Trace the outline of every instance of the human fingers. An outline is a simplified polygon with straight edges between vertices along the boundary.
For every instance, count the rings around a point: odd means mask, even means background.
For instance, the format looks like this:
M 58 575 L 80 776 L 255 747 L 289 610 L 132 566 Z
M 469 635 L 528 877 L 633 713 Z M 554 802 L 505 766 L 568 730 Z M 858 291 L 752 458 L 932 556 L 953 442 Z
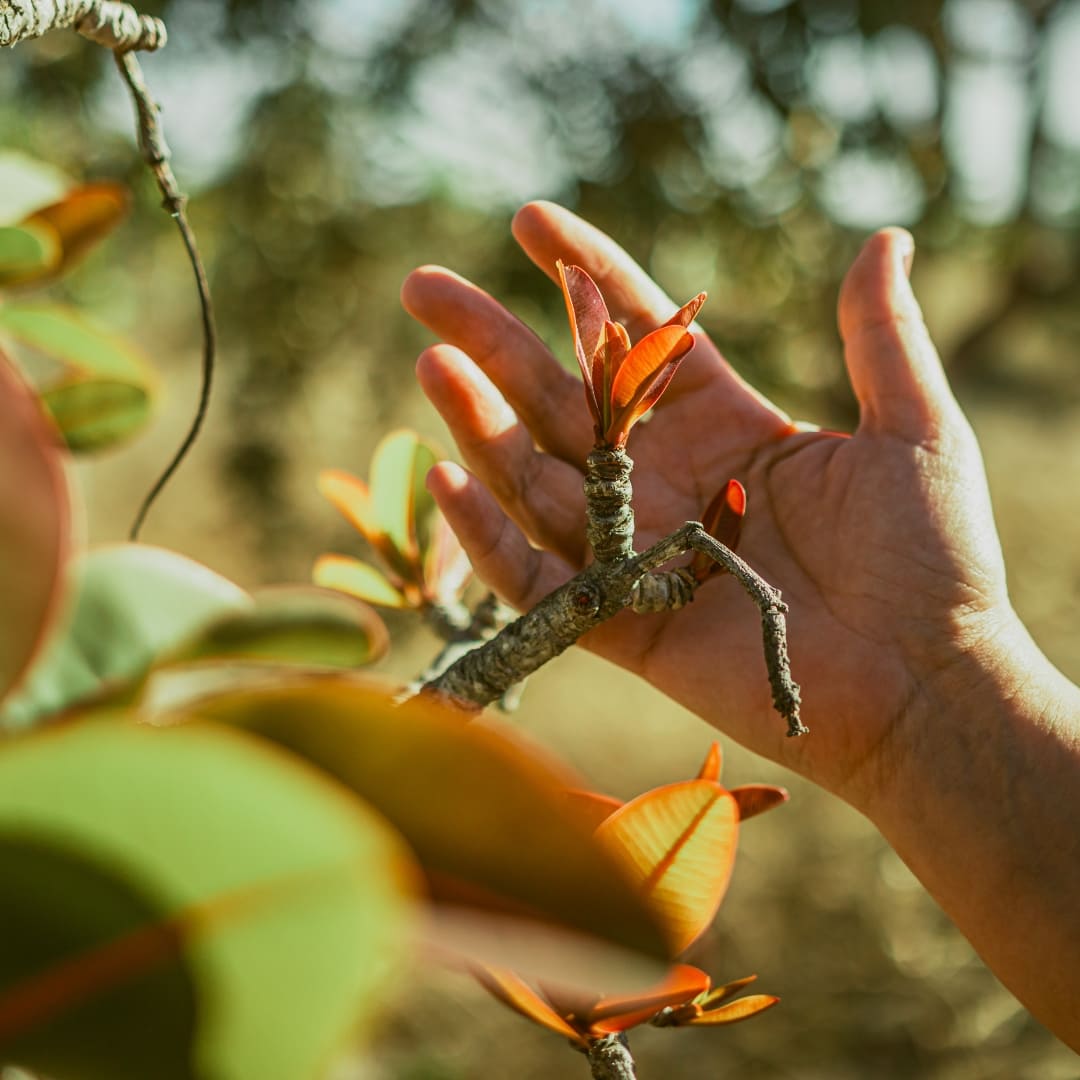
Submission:
M 533 548 L 524 535 L 500 508 L 494 498 L 478 480 L 454 463 L 442 462 L 428 473 L 427 485 L 442 512 L 461 543 L 477 575 L 502 598 L 519 610 L 527 610 L 571 576 L 572 569 L 555 556 Z
M 556 260 L 581 266 L 593 278 L 614 317 L 625 324 L 634 341 L 670 319 L 679 307 L 627 253 L 604 233 L 566 209 L 550 202 L 538 201 L 524 205 L 513 218 L 512 228 L 515 238 L 532 261 L 551 278 L 557 281 Z M 706 388 L 714 402 L 721 401 L 726 412 L 757 416 L 772 424 L 777 414 L 773 407 L 736 374 L 705 334 L 692 323 L 696 341 L 658 407 L 665 408 Z
M 446 422 L 471 471 L 492 493 L 501 506 L 534 543 L 553 551 L 575 566 L 582 565 L 585 551 L 582 475 L 573 467 L 535 448 L 532 438 L 492 382 L 464 353 L 448 345 L 437 345 L 422 352 L 416 367 L 421 388 Z
M 503 395 L 542 448 L 561 459 L 581 467 L 593 440 L 580 381 L 563 369 L 536 335 L 487 293 L 449 270 L 427 265 L 412 272 L 404 281 L 400 295 L 405 309 L 445 341 L 468 354 Z
M 906 231 L 890 227 L 874 234 L 865 244 L 845 278 L 839 297 L 838 322 L 845 349 L 845 361 L 860 410 L 860 431 L 891 433 L 913 443 L 933 438 L 962 418 L 908 279 L 915 244 Z

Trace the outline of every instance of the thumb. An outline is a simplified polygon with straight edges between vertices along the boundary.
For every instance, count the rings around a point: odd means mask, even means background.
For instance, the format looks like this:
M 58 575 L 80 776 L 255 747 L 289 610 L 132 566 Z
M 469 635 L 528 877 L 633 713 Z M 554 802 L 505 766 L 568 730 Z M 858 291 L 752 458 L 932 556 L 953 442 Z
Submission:
M 891 228 L 876 232 L 864 245 L 845 278 L 839 297 L 838 318 L 848 372 L 860 409 L 860 430 L 892 434 L 912 443 L 932 439 L 961 416 L 907 277 L 915 248 L 911 236 L 903 229 Z

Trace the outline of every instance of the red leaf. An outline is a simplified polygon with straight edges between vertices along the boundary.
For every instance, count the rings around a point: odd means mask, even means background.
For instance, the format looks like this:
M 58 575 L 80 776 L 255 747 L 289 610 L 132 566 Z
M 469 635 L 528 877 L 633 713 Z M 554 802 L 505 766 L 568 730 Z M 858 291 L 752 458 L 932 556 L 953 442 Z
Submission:
M 708 533 L 732 551 L 737 547 L 746 510 L 747 498 L 745 488 L 736 479 L 731 479 L 711 501 L 702 518 L 702 524 Z M 696 551 L 689 567 L 699 583 L 709 578 L 726 572 L 723 566 L 702 553 Z
M 623 325 L 608 320 L 604 325 L 603 332 L 592 361 L 592 374 L 594 390 L 601 412 L 600 428 L 605 429 L 610 422 L 612 413 L 612 390 L 615 378 L 631 348 L 629 336 Z
M 593 383 L 591 363 L 601 339 L 605 323 L 611 320 L 606 305 L 596 285 L 585 271 L 576 266 L 566 266 L 560 259 L 556 264 L 565 300 L 576 354 L 585 384 L 587 401 L 597 424 L 601 423 L 602 412 L 596 388 Z
M 740 785 L 730 791 L 738 806 L 740 821 L 744 821 L 750 818 L 782 804 L 790 799 L 788 792 L 783 788 L 765 784 Z

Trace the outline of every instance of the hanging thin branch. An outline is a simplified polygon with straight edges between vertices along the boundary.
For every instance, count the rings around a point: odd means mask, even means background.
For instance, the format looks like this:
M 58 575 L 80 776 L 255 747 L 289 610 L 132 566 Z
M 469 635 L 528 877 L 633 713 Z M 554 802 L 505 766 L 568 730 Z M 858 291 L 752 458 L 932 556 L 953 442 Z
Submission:
M 154 51 L 166 45 L 167 32 L 162 20 L 138 13 L 130 4 L 104 0 L 0 0 L 0 48 L 41 36 L 52 30 L 68 28 L 111 50 L 135 106 L 139 149 L 161 192 L 165 209 L 176 222 L 193 272 L 200 306 L 203 340 L 201 386 L 195 414 L 184 439 L 138 508 L 129 536 L 135 541 L 151 506 L 184 460 L 200 433 L 209 406 L 216 356 L 216 328 L 207 278 L 193 230 L 186 217 L 186 198 L 180 191 L 170 165 L 170 153 L 159 118 L 159 108 L 150 94 L 134 51 Z

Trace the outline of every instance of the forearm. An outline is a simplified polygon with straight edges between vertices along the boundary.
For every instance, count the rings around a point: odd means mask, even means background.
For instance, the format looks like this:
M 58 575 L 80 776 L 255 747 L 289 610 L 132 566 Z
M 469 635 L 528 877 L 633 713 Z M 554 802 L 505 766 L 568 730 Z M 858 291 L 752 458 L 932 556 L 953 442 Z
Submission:
M 1074 1049 L 1080 1051 L 1080 807 L 1080 691 L 1049 663 L 1018 622 L 1012 622 L 993 648 L 959 665 L 944 682 L 926 693 L 904 722 L 903 743 L 909 748 L 887 787 L 867 813 L 1000 979 L 1032 1013 Z

